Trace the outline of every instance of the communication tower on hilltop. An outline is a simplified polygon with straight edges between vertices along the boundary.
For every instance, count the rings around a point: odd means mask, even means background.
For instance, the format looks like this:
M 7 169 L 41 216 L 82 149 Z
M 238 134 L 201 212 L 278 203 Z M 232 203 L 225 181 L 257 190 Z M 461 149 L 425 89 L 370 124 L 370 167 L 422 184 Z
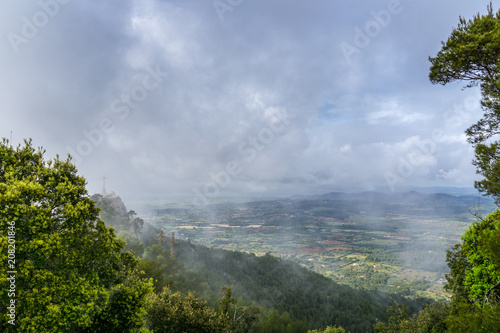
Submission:
M 106 177 L 102 177 L 103 181 L 103 184 L 102 193 L 100 194 L 105 195 L 106 195 L 106 191 L 105 184 Z
M 163 230 L 159 230 L 161 231 L 157 234 L 160 245 L 164 242 L 169 242 L 170 244 L 170 253 L 172 257 L 175 257 L 175 252 L 174 245 L 175 243 L 179 243 L 175 238 L 175 234 L 173 231 L 171 234 L 171 238 L 170 238 L 164 234 Z

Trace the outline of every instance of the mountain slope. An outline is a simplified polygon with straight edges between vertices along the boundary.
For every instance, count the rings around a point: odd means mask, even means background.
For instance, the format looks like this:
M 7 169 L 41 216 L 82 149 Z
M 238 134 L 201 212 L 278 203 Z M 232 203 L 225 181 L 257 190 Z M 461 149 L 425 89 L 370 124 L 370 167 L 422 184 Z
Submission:
M 209 248 L 192 244 L 188 242 L 182 242 L 176 246 L 177 259 L 189 268 L 197 271 L 213 290 L 217 290 L 226 285 L 232 285 L 236 295 L 255 301 L 258 305 L 274 308 L 282 312 L 287 311 L 295 320 L 304 320 L 308 322 L 310 327 L 324 327 L 328 325 L 339 325 L 352 332 L 371 331 L 374 323 L 378 320 L 386 320 L 386 308 L 397 303 L 403 303 L 413 311 L 421 310 L 428 301 L 423 299 L 409 300 L 400 295 L 355 290 L 347 286 L 341 285 L 319 274 L 313 272 L 295 263 L 277 258 L 267 254 L 261 257 L 240 252 Z

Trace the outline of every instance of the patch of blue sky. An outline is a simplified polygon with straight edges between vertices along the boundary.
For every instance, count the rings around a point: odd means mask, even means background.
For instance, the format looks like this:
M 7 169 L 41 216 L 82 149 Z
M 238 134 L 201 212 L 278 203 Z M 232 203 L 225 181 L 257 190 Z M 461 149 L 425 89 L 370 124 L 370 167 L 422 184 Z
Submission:
M 317 109 L 317 118 L 315 122 L 315 126 L 321 126 L 332 122 L 339 123 L 348 122 L 353 121 L 355 117 L 347 111 L 340 110 L 336 105 L 329 102 L 325 102 L 321 107 Z

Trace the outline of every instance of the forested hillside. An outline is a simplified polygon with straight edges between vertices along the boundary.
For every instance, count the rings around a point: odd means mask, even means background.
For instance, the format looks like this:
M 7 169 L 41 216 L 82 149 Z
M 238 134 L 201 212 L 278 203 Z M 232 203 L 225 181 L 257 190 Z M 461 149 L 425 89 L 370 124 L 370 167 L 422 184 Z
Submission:
M 339 325 L 352 332 L 369 331 L 375 322 L 386 318 L 385 309 L 396 302 L 404 304 L 410 307 L 412 312 L 420 310 L 426 301 L 422 299 L 415 301 L 408 300 L 400 295 L 358 291 L 344 285 L 340 285 L 325 277 L 300 266 L 295 263 L 280 259 L 267 254 L 261 257 L 238 252 L 207 248 L 190 244 L 183 244 L 182 251 L 179 255 L 179 261 L 185 263 L 187 267 L 196 269 L 214 290 L 221 285 L 234 285 L 233 289 L 236 295 L 241 295 L 261 305 L 276 309 L 280 312 L 288 312 L 294 319 L 307 322 L 310 328 L 326 327 L 331 324 Z
M 139 240 L 129 233 L 120 232 L 119 235 L 129 242 L 127 249 L 132 249 L 140 258 L 155 258 L 150 254 L 156 251 L 156 257 L 160 256 L 162 263 L 168 267 L 165 276 L 154 276 L 159 281 L 163 280 L 174 290 L 184 291 L 194 290 L 214 304 L 215 299 L 214 295 L 225 286 L 232 286 L 233 295 L 254 302 L 257 306 L 276 310 L 280 313 L 287 313 L 294 320 L 308 324 L 303 327 L 316 328 L 325 327 L 332 324 L 340 326 L 351 332 L 370 331 L 377 320 L 387 320 L 386 308 L 399 302 L 409 307 L 413 313 L 422 309 L 427 300 L 409 300 L 400 295 L 355 290 L 347 286 L 338 284 L 293 262 L 274 257 L 269 254 L 260 257 L 253 254 L 209 248 L 188 242 L 175 240 L 175 258 L 170 257 L 170 246 L 168 241 L 159 246 L 159 237 L 150 232 L 140 237 L 144 242 L 151 245 L 142 252 L 144 247 L 140 245 Z M 113 210 L 110 201 L 99 195 L 94 195 L 108 221 L 119 229 L 131 228 L 127 215 L 123 215 L 120 223 L 120 213 L 110 214 Z M 146 229 L 151 227 L 146 223 Z

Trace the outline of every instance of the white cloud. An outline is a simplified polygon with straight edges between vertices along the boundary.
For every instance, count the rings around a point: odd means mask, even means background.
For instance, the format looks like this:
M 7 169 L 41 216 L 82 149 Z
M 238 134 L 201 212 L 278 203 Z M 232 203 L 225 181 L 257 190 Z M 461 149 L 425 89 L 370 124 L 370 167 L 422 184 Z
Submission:
M 194 185 L 210 181 L 209 172 L 223 170 L 229 161 L 236 160 L 242 164 L 243 172 L 232 180 L 231 191 L 280 191 L 287 194 L 314 191 L 367 189 L 385 185 L 384 172 L 397 172 L 401 159 L 419 162 L 406 182 L 430 185 L 437 181 L 471 187 L 474 170 L 470 163 L 473 154 L 462 132 L 481 115 L 475 100 L 457 86 L 432 86 L 428 80 L 428 56 L 435 54 L 458 21 L 459 14 L 465 17 L 486 9 L 487 0 L 476 2 L 446 0 L 438 5 L 429 1 L 405 3 L 405 9 L 347 65 L 339 45 L 353 37 L 353 27 L 364 25 L 372 10 L 380 10 L 385 4 L 364 0 L 356 3 L 319 0 L 313 4 L 297 1 L 245 2 L 220 21 L 210 2 L 190 1 L 103 1 L 71 2 L 16 54 L 6 38 L 0 45 L 0 64 L 3 78 L 0 82 L 1 115 L 0 136 L 9 136 L 11 129 L 18 143 L 22 137 L 33 137 L 35 145 L 43 145 L 52 154 L 66 155 L 68 145 L 75 150 L 85 137 L 83 131 L 95 128 L 104 117 L 111 117 L 116 128 L 80 160 L 79 170 L 88 178 L 91 189 L 100 191 L 100 179 L 104 173 L 116 192 L 124 196 L 150 192 L 166 192 L 190 195 Z M 112 102 L 130 93 L 145 78 L 147 66 L 158 66 L 170 74 L 134 108 L 125 120 L 112 111 Z M 1 2 L 0 7 L 0 32 L 4 36 L 11 31 L 21 32 L 23 16 L 31 16 L 38 6 Z M 289 123 L 267 143 L 251 142 L 263 129 L 275 126 L 286 119 Z M 433 152 L 419 157 L 411 154 L 427 144 L 429 139 L 435 145 Z M 332 107 L 323 114 L 318 113 L 326 104 Z M 435 130 L 442 131 L 438 140 L 432 135 Z
M 404 110 L 398 100 L 394 98 L 391 98 L 381 103 L 377 103 L 380 105 L 375 105 L 375 108 L 380 110 L 372 112 L 367 115 L 367 120 L 369 124 L 377 124 L 383 122 L 389 122 L 396 125 L 399 124 L 405 124 L 410 125 L 414 123 L 429 120 L 433 118 L 433 114 L 426 114 L 419 112 L 413 112 L 408 110 Z
M 343 145 L 340 149 L 340 151 L 344 153 L 347 152 L 351 151 L 351 146 L 350 144 L 347 144 Z

